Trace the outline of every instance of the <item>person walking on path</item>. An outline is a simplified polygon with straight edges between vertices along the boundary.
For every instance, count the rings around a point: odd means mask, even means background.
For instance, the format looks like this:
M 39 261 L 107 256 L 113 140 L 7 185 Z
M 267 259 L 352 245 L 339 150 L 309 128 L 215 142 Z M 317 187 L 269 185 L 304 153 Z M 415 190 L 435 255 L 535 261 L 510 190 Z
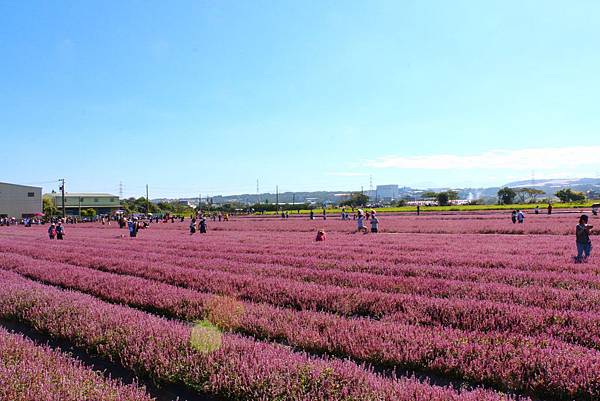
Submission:
M 371 225 L 371 233 L 376 233 L 378 232 L 378 228 L 379 222 L 378 218 L 375 212 L 373 211 L 371 215 L 371 219 L 370 223 Z
M 580 216 L 579 223 L 576 227 L 576 238 L 577 252 L 576 263 L 581 263 L 589 258 L 591 251 L 591 247 L 590 232 L 593 226 L 588 224 L 588 216 L 584 214 Z
M 55 238 L 56 232 L 56 227 L 54 223 L 53 223 L 49 226 L 48 231 L 49 239 L 52 240 Z
M 56 236 L 57 240 L 63 240 L 63 237 L 65 233 L 64 228 L 62 225 L 63 224 L 59 222 L 56 228 Z

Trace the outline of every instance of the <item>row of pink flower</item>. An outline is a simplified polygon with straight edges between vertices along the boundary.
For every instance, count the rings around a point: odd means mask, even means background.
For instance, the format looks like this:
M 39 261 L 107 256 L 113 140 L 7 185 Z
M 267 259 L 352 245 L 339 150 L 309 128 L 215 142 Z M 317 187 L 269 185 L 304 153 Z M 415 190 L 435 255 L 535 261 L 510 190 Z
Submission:
M 526 214 L 525 224 L 512 224 L 510 210 L 503 214 L 497 213 L 486 216 L 446 216 L 435 214 L 418 216 L 398 215 L 391 216 L 384 214 L 379 214 L 379 226 L 383 232 L 439 233 L 448 233 L 452 234 L 461 233 L 487 234 L 491 233 L 508 234 L 549 234 L 568 235 L 573 233 L 579 217 L 582 212 L 564 213 L 551 215 L 537 215 L 530 213 Z M 229 222 L 208 224 L 215 230 L 250 231 L 309 231 L 317 227 L 330 231 L 348 232 L 356 229 L 356 224 L 353 220 L 344 221 L 337 215 L 329 215 L 327 220 L 323 220 L 321 216 L 317 215 L 315 220 L 309 221 L 308 217 L 285 220 L 271 217 L 259 219 L 253 218 L 238 218 Z
M 600 314 L 535 307 L 528 307 L 488 301 L 434 298 L 423 296 L 403 296 L 395 302 L 398 311 L 385 318 L 384 320 L 412 324 L 455 327 L 463 330 L 496 331 L 518 333 L 529 335 L 549 335 L 566 342 L 600 349 Z M 92 283 L 102 277 L 103 273 L 74 265 L 37 260 L 16 254 L 6 254 L 0 264 L 0 268 L 14 271 L 43 281 L 89 291 L 81 285 L 86 282 Z M 199 316 L 195 308 L 175 312 L 177 316 L 188 318 L 195 318 Z M 128 288 L 128 278 L 110 275 L 105 286 L 117 278 Z M 152 288 L 163 285 L 160 281 L 143 280 L 145 286 Z M 122 302 L 140 304 L 132 299 L 127 299 Z M 195 303 L 181 303 L 188 308 Z M 65 274 L 56 276 L 59 271 Z M 190 315 L 181 315 L 187 311 Z M 174 288 L 167 284 L 166 288 Z M 107 295 L 94 293 L 105 297 Z M 171 314 L 174 309 L 169 308 Z M 136 298 L 141 296 L 138 292 Z
M 0 400 L 21 401 L 146 401 L 153 400 L 144 390 L 131 385 L 124 385 L 114 380 L 105 378 L 99 373 L 90 369 L 77 360 L 44 346 L 38 346 L 29 340 L 0 328 Z
M 76 345 L 117 361 L 125 367 L 143 375 L 147 375 L 161 382 L 181 383 L 198 390 L 222 396 L 228 399 L 261 400 L 385 400 L 443 401 L 458 400 L 507 400 L 507 396 L 486 390 L 463 392 L 422 383 L 414 379 L 393 380 L 384 378 L 369 372 L 350 362 L 309 357 L 279 345 L 262 343 L 235 335 L 225 334 L 219 349 L 209 353 L 199 352 L 190 344 L 191 326 L 181 323 L 167 320 L 123 306 L 107 304 L 87 295 L 60 290 L 25 280 L 10 272 L 0 272 L 0 316 L 19 320 L 51 335 L 66 339 Z
M 167 262 L 187 267 L 195 267 L 241 271 L 265 274 L 300 277 L 304 280 L 311 280 L 303 272 L 292 268 L 300 268 L 308 272 L 328 270 L 328 277 L 342 285 L 351 285 L 346 278 L 352 276 L 361 287 L 387 291 L 390 285 L 394 288 L 402 288 L 403 284 L 377 276 L 423 277 L 440 278 L 465 281 L 504 283 L 513 286 L 524 287 L 534 285 L 567 289 L 589 288 L 600 289 L 600 278 L 593 272 L 600 271 L 600 263 L 576 265 L 557 257 L 557 252 L 565 251 L 552 242 L 537 238 L 535 242 L 527 242 L 520 247 L 504 238 L 490 238 L 497 248 L 505 247 L 500 253 L 494 253 L 483 244 L 479 245 L 468 238 L 461 238 L 456 245 L 430 240 L 427 246 L 435 247 L 437 259 L 432 261 L 420 256 L 426 249 L 422 242 L 415 244 L 374 244 L 374 250 L 359 260 L 360 250 L 343 253 L 336 247 L 314 247 L 290 246 L 284 239 L 276 238 L 278 243 L 283 243 L 284 251 L 268 242 L 254 241 L 235 242 L 224 238 L 211 238 L 207 241 L 184 243 L 173 241 L 167 236 L 158 244 L 154 241 L 137 242 L 106 240 L 99 241 L 73 240 L 53 245 L 58 252 L 80 252 L 84 248 L 96 254 L 162 263 Z M 524 262 L 531 262 L 543 267 L 550 267 L 553 271 L 524 271 L 514 265 Z M 31 246 L 48 247 L 48 242 L 28 238 L 27 243 Z M 10 244 L 23 245 L 21 238 L 3 240 L 5 247 L 10 248 Z M 468 249 L 484 248 L 485 255 L 475 254 Z M 576 268 L 576 272 L 558 271 Z M 572 251 L 570 242 L 566 252 Z M 473 263 L 485 267 L 472 267 Z M 469 248 L 463 250 L 461 244 Z
M 266 340 L 282 340 L 291 345 L 310 351 L 325 352 L 381 365 L 428 370 L 477 383 L 488 383 L 496 387 L 526 392 L 542 396 L 550 394 L 568 399 L 572 397 L 592 398 L 597 394 L 600 377 L 600 352 L 553 340 L 547 336 L 525 336 L 513 333 L 492 333 L 470 332 L 440 327 L 421 327 L 395 321 L 380 322 L 367 319 L 350 319 L 323 313 L 294 311 L 245 302 L 242 316 L 228 316 L 227 301 L 222 308 L 217 297 L 142 279 L 99 272 L 89 269 L 56 263 L 37 261 L 23 257 L 12 257 L 12 270 L 36 280 L 89 293 L 103 299 L 186 319 L 194 319 L 215 316 L 226 320 L 231 329 Z M 463 303 L 444 317 L 458 321 L 462 318 L 477 329 L 493 328 L 493 322 L 506 326 L 512 323 L 515 332 L 540 329 L 534 325 L 546 325 L 545 330 L 559 332 L 567 337 L 585 336 L 584 331 L 592 330 L 597 340 L 599 320 L 565 314 L 551 315 L 540 310 L 541 319 L 532 314 L 520 315 L 507 309 L 493 309 L 499 305 L 488 305 L 488 309 L 473 307 Z M 432 310 L 418 310 L 414 309 L 409 320 L 421 312 L 428 315 L 419 318 L 445 318 Z M 485 320 L 488 312 L 497 315 L 479 324 L 478 318 Z
M 189 236 L 185 231 L 166 230 L 161 227 L 150 229 L 135 241 L 102 237 L 103 230 L 91 228 L 79 231 L 91 236 L 77 239 L 82 245 L 116 247 L 124 251 L 135 250 L 174 255 L 209 258 L 235 258 L 238 262 L 273 263 L 295 266 L 330 267 L 347 270 L 364 270 L 373 272 L 391 270 L 398 264 L 413 264 L 455 267 L 477 267 L 489 269 L 502 269 L 506 268 L 531 271 L 546 271 L 580 273 L 588 273 L 590 267 L 600 269 L 600 261 L 593 259 L 585 266 L 572 263 L 572 258 L 575 253 L 574 238 L 557 236 L 449 235 L 413 235 L 401 234 L 374 236 L 339 235 L 322 244 L 315 244 L 313 236 L 308 237 L 301 233 L 281 233 L 223 232 L 204 237 Z M 107 232 L 118 233 L 119 229 L 115 228 Z
M 361 279 L 348 288 L 340 287 L 334 284 L 316 284 L 320 282 L 327 283 L 328 272 L 318 272 L 314 283 L 276 277 L 258 277 L 253 273 L 240 274 L 217 270 L 205 270 L 194 267 L 202 262 L 190 261 L 190 267 L 180 267 L 167 260 L 161 263 L 145 263 L 142 256 L 128 259 L 117 254 L 107 256 L 105 252 L 94 252 L 97 256 L 89 256 L 90 250 L 60 252 L 13 243 L 8 246 L 0 245 L 2 251 L 19 253 L 47 260 L 59 261 L 116 273 L 132 275 L 211 293 L 240 297 L 255 302 L 262 302 L 299 309 L 322 310 L 349 315 L 381 316 L 402 311 L 406 302 L 415 296 L 483 300 L 527 306 L 600 313 L 600 291 L 588 289 L 568 290 L 538 286 L 519 288 L 502 284 L 480 283 L 464 283 L 459 281 L 439 279 L 409 280 L 406 286 L 394 286 L 399 278 L 389 278 L 391 288 L 398 292 L 406 291 L 406 294 L 377 291 L 361 288 Z M 318 278 L 319 273 L 324 276 L 322 280 Z

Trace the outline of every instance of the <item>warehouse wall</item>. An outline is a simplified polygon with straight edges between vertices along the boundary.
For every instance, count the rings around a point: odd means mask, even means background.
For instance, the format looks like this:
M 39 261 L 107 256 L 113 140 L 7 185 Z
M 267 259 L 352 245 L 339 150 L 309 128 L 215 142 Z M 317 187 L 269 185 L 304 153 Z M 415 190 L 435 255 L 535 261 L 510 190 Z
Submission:
M 25 186 L 5 183 L 0 183 L 0 216 L 5 216 L 21 218 L 24 215 L 30 215 L 42 212 L 42 189 L 38 187 Z

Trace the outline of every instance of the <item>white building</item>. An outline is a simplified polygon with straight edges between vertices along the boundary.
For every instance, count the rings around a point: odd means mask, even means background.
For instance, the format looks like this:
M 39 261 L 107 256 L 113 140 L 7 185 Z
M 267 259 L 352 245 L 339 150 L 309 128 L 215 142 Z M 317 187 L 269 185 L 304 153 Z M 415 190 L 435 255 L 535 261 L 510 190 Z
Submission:
M 398 185 L 377 185 L 376 190 L 376 198 L 381 201 L 390 201 L 398 199 L 399 195 L 399 189 Z
M 14 217 L 19 218 L 26 217 L 30 217 L 38 213 L 42 213 L 42 187 L 37 187 L 27 186 L 0 182 L 0 217 Z

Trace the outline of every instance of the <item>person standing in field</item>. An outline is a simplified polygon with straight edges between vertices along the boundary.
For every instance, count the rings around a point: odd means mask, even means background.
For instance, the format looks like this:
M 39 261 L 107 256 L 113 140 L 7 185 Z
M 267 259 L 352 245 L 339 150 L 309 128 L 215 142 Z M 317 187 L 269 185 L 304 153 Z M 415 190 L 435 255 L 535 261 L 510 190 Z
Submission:
M 370 220 L 371 228 L 371 233 L 376 233 L 378 232 L 378 228 L 379 222 L 378 218 L 375 212 L 373 211 L 372 210 L 371 217 L 371 222 Z
M 199 230 L 201 234 L 203 234 L 207 232 L 207 228 L 206 221 L 204 217 L 202 217 L 199 224 Z
M 130 238 L 132 238 L 136 237 L 137 233 L 137 229 L 136 224 L 132 219 L 127 222 L 128 229 L 130 234 Z
M 585 260 L 590 256 L 591 251 L 591 247 L 590 232 L 593 226 L 588 224 L 588 216 L 584 214 L 580 216 L 579 223 L 576 227 L 576 238 L 577 252 L 576 262 L 580 263 Z
M 366 233 L 367 232 L 367 228 L 364 225 L 364 216 L 361 209 L 358 210 L 357 223 L 357 231 L 360 232 Z
M 513 224 L 516 224 L 517 220 L 517 211 L 515 210 L 513 210 L 511 214 L 511 219 Z
M 53 223 L 49 226 L 48 231 L 49 239 L 52 240 L 55 238 L 56 232 L 56 227 L 54 223 Z
M 524 223 L 524 217 L 525 219 L 524 212 L 522 210 L 518 210 L 517 215 L 517 219 L 520 225 Z
M 547 209 L 547 214 L 550 215 L 552 214 L 552 210 L 553 208 L 552 204 L 549 203 Z
M 539 206 L 535 205 L 537 206 L 535 207 L 534 211 L 536 215 L 539 214 Z
M 196 231 L 196 218 L 192 218 L 190 225 L 190 235 L 193 235 Z
M 56 236 L 57 240 L 63 240 L 63 237 L 65 233 L 64 228 L 62 225 L 63 224 L 59 222 L 56 228 Z
M 310 220 L 314 220 L 314 211 L 312 210 L 310 210 Z

